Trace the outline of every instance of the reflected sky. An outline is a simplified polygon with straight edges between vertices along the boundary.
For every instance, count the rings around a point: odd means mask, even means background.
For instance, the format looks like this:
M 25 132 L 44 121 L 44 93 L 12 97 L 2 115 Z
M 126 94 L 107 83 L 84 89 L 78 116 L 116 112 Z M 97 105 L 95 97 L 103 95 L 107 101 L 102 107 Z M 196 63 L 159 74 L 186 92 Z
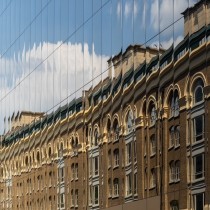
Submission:
M 141 44 L 145 46 L 168 48 L 174 43 L 177 44 L 183 39 L 183 18 L 180 13 L 197 1 L 193 0 L 78 0 L 2 0 L 0 4 L 0 27 L 1 31 L 0 40 L 0 122 L 3 122 L 3 117 L 7 118 L 13 114 L 23 110 L 51 112 L 53 108 L 64 103 L 70 102 L 73 98 L 83 94 L 83 90 L 95 85 L 101 80 L 108 76 L 108 67 L 107 60 L 112 56 L 117 54 L 121 51 L 124 52 L 129 45 L 137 44 Z M 0 134 L 3 130 L 3 123 L 1 123 Z M 6 125 L 7 129 L 10 125 Z

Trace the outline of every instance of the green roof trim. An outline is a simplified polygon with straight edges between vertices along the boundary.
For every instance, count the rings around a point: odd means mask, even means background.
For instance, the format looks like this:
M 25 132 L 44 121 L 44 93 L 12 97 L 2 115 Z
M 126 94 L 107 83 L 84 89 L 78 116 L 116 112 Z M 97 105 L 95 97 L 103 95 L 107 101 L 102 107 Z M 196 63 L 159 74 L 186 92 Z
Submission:
M 123 81 L 122 84 L 123 86 L 130 81 L 133 76 L 134 72 L 134 67 L 132 66 L 129 71 L 126 72 L 123 77 Z
M 159 55 L 157 55 L 153 57 L 147 66 L 146 70 L 146 74 L 151 73 L 152 67 L 156 65 L 157 65 L 157 64 L 159 61 Z
M 173 43 L 170 48 L 163 53 L 160 57 L 159 67 L 160 66 L 165 62 L 165 61 L 173 59 L 172 58 L 174 46 L 173 48 Z
M 117 90 L 120 84 L 121 84 L 122 74 L 121 72 L 120 74 L 115 81 L 115 84 L 113 85 L 112 94 L 114 95 L 116 90 Z

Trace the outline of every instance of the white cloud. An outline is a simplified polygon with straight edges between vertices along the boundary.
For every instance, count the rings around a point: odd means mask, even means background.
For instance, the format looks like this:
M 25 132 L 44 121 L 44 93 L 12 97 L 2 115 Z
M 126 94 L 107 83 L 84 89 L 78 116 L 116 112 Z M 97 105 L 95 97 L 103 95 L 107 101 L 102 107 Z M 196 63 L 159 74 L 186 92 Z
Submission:
M 137 0 L 134 0 L 134 17 L 135 19 L 138 13 L 139 7 Z
M 126 1 L 124 9 L 124 13 L 126 19 L 127 18 L 132 14 L 132 1 Z
M 153 0 L 150 11 L 150 23 L 155 31 L 159 31 L 158 30 L 160 26 L 160 30 L 164 29 L 165 28 L 181 17 L 181 13 L 188 7 L 188 0 Z M 194 0 L 192 0 L 193 3 L 197 2 Z
M 36 46 L 35 43 L 30 50 L 23 49 L 23 51 L 17 55 L 15 55 L 11 58 L 2 58 L 0 62 L 0 97 L 7 95 L 0 103 L 0 119 L 1 125 L 4 116 L 8 117 L 19 110 L 42 111 L 47 111 L 64 99 L 63 105 L 75 97 L 75 90 L 82 89 L 78 91 L 76 97 L 81 96 L 84 84 L 90 83 L 84 87 L 87 89 L 92 85 L 96 84 L 101 80 L 101 76 L 92 82 L 90 82 L 92 78 L 101 74 L 101 72 L 106 70 L 108 57 L 96 54 L 93 46 L 91 54 L 87 42 L 83 45 L 80 43 L 73 44 L 69 42 L 65 43 L 59 42 L 55 44 L 45 42 Z M 104 78 L 108 75 L 108 71 L 107 74 L 103 74 Z M 68 96 L 70 95 L 69 100 L 65 100 Z M 0 131 L 2 131 L 2 125 L 0 127 Z M 50 55 L 53 51 L 55 52 L 51 55 Z M 7 94 L 10 90 L 11 92 Z
M 118 1 L 117 8 L 117 17 L 120 18 L 121 18 L 121 3 L 122 2 Z
M 132 0 L 134 1 L 129 0 L 125 0 L 125 2 L 123 10 L 123 14 L 126 19 L 130 17 L 128 16 L 134 16 L 135 19 L 138 13 L 138 4 L 137 0 Z M 121 18 L 121 14 L 122 6 L 121 2 L 119 1 L 117 5 L 117 14 L 118 18 Z

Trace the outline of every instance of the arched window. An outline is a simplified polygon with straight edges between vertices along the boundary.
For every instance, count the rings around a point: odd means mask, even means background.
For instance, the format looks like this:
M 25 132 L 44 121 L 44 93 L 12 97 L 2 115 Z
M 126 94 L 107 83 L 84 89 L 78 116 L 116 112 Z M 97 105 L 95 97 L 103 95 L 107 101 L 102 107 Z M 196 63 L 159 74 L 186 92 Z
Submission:
M 150 126 L 156 125 L 155 124 L 155 123 L 157 119 L 157 112 L 155 106 L 156 105 L 152 102 L 150 105 L 149 114 L 150 112 Z
M 120 140 L 119 139 L 119 126 L 118 121 L 115 117 L 115 119 L 113 123 L 113 127 L 114 137 L 114 141 Z
M 75 147 L 77 147 L 79 142 L 78 137 L 77 135 L 75 138 Z
M 93 129 L 89 128 L 88 141 L 91 146 L 92 144 L 92 130 Z
M 170 210 L 179 210 L 179 208 L 178 201 L 176 200 L 174 200 L 170 202 Z
M 51 152 L 51 147 L 49 147 L 48 150 L 48 157 L 51 158 L 52 150 Z
M 132 131 L 133 123 L 133 115 L 131 110 L 129 110 L 126 117 L 126 133 L 130 133 Z
M 170 117 L 174 117 L 173 116 L 175 117 L 179 115 L 179 98 L 178 91 L 176 90 L 173 92 L 172 90 L 170 95 L 169 99 L 170 98 L 169 102 L 170 110 Z
M 108 117 L 107 126 L 107 134 L 108 142 L 112 141 L 111 140 L 111 121 Z
M 98 129 L 96 128 L 94 132 L 94 146 L 98 146 Z
M 72 136 L 71 141 L 71 147 L 74 148 L 75 142 L 74 136 Z
M 115 178 L 113 182 L 113 186 L 114 188 L 113 192 L 114 196 L 118 196 L 119 194 L 119 179 L 117 178 Z
M 178 92 L 179 91 L 175 90 L 174 95 L 174 115 L 175 117 L 179 115 L 179 97 Z
M 37 163 L 41 162 L 40 161 L 40 154 L 38 150 L 37 152 Z
M 193 97 L 194 101 L 193 99 L 194 104 L 196 104 L 203 101 L 204 99 L 203 90 L 204 84 L 202 80 L 202 78 L 201 80 L 200 78 L 196 80 L 193 85 Z

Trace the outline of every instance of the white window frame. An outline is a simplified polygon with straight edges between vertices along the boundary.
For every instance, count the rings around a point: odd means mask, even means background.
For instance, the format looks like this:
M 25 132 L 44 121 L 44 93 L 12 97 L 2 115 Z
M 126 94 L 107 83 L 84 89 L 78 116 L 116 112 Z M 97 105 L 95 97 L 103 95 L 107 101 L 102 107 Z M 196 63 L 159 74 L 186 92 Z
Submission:
M 130 173 L 126 175 L 126 196 L 128 196 L 132 194 L 132 178 L 131 173 Z
M 195 180 L 193 181 L 203 179 L 205 176 L 205 167 L 204 169 L 205 165 L 204 165 L 205 163 L 204 154 L 202 153 L 203 154 L 199 154 L 193 157 L 193 174 L 192 172 L 193 176 L 193 180 Z M 195 171 L 197 170 L 196 167 L 197 167 L 196 164 L 196 157 L 197 159 L 200 155 L 202 158 L 202 170 L 198 172 Z M 201 177 L 196 178 L 196 176 L 198 176 L 201 175 Z
M 120 166 L 119 165 L 119 149 L 115 149 L 113 153 L 114 153 L 114 167 Z
M 93 156 L 93 174 L 94 176 L 98 176 L 99 174 L 99 156 L 95 156 L 94 158 Z
M 205 121 L 204 119 L 204 115 L 199 115 L 197 116 L 192 119 L 193 121 L 192 131 L 193 135 L 193 142 L 197 142 L 203 140 L 204 138 L 204 130 L 205 124 L 204 126 Z M 202 119 L 202 132 L 198 134 L 197 135 L 196 122 L 196 118 L 197 120 L 200 116 Z
M 205 204 L 205 194 L 203 193 L 197 193 L 199 194 L 194 194 L 193 197 L 193 204 L 194 210 L 200 210 L 202 209 L 196 207 L 197 197 L 197 196 L 202 194 L 203 200 L 202 198 L 203 202 L 203 209 L 202 210 L 204 210 Z
M 180 144 L 180 126 L 179 125 L 175 127 L 174 132 L 174 143 L 175 147 L 179 146 Z
M 95 185 L 94 187 L 93 185 L 93 192 L 92 190 L 93 196 L 92 204 L 95 205 L 99 205 L 99 185 Z M 98 197 L 95 196 L 98 195 Z
M 115 196 L 119 196 L 119 179 L 117 178 L 115 178 L 113 182 L 113 195 Z
M 156 153 L 157 142 L 156 141 L 156 136 L 154 135 L 153 134 L 150 138 L 150 155 L 155 155 Z
M 154 168 L 152 169 L 151 170 L 150 184 L 150 188 L 155 188 L 156 186 L 156 172 Z
M 131 163 L 132 157 L 132 142 L 130 142 L 126 144 L 126 165 L 129 165 Z

